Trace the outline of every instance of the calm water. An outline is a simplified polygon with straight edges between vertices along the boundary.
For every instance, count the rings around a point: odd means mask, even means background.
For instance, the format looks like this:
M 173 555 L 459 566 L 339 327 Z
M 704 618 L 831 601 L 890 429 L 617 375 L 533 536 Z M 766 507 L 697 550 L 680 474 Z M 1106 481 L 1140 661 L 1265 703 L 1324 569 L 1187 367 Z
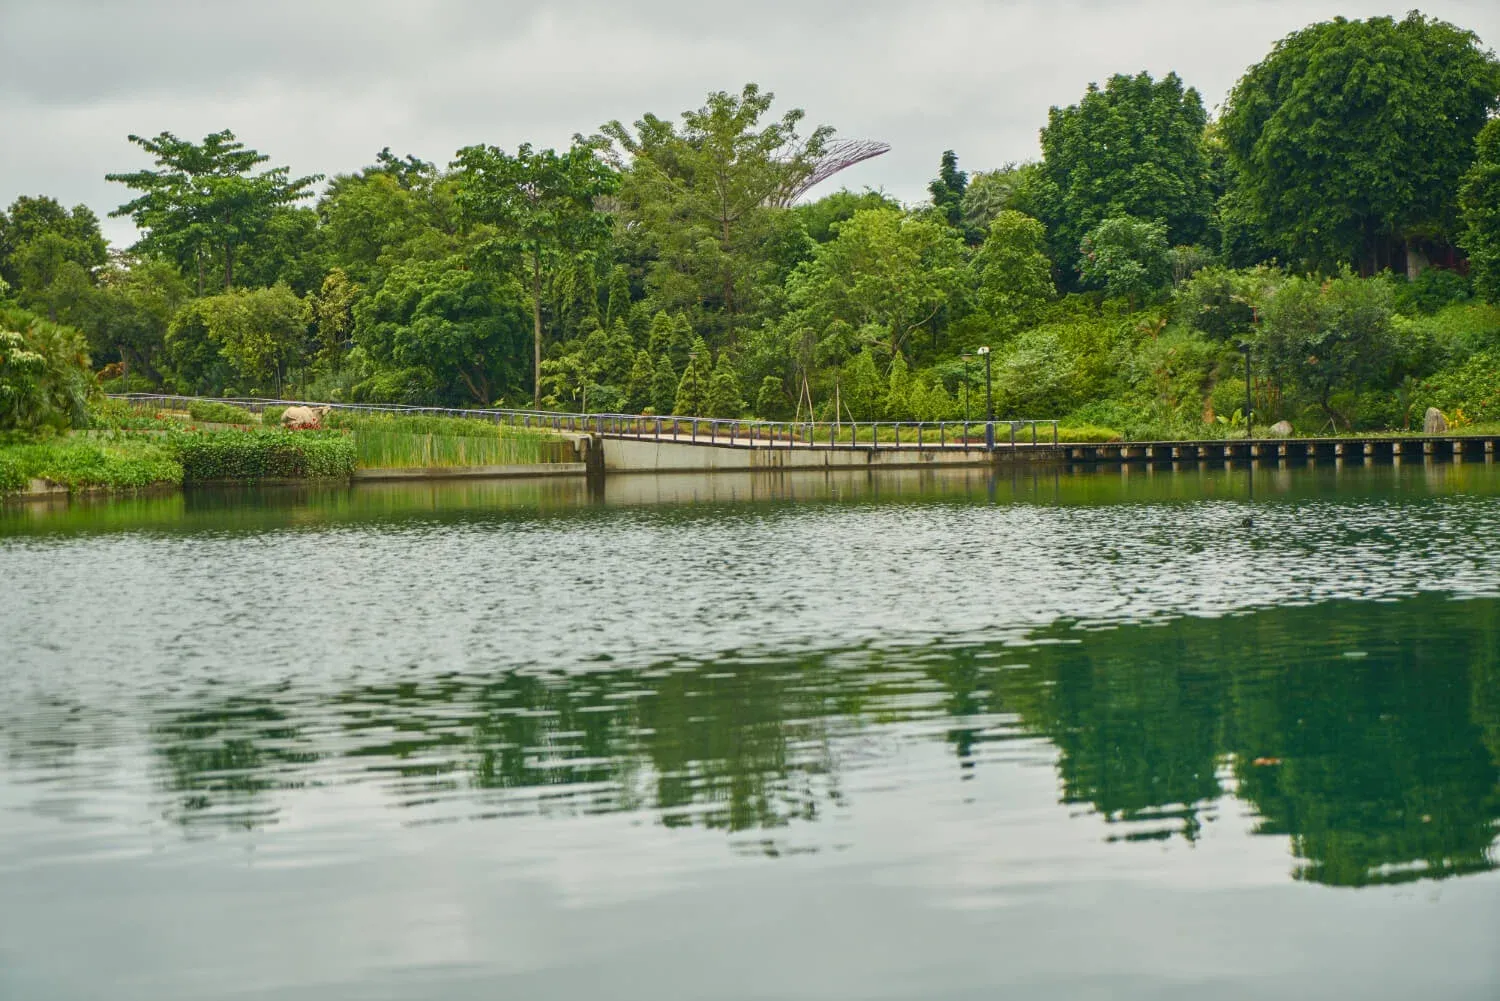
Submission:
M 1074 473 L 611 479 L 602 497 L 577 484 L 458 484 L 200 494 L 68 507 L 0 510 L 0 999 L 804 999 L 1500 997 L 1500 472 L 1473 464 L 1305 470 Z

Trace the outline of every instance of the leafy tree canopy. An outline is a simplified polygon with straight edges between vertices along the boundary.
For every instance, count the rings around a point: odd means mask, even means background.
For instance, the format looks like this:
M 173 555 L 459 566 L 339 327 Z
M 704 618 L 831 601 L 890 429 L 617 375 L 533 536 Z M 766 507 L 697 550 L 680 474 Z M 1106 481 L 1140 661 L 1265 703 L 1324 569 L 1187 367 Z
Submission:
M 1464 177 L 1459 197 L 1463 226 L 1462 244 L 1469 255 L 1476 291 L 1490 302 L 1500 303 L 1500 118 L 1489 122 L 1478 135 L 1476 160 Z
M 798 108 L 766 122 L 775 95 L 749 83 L 737 94 L 721 91 L 710 94 L 704 107 L 683 113 L 680 127 L 649 113 L 635 123 L 634 133 L 615 120 L 602 129 L 625 173 L 621 196 L 626 219 L 645 228 L 651 258 L 647 279 L 652 308 L 695 309 L 727 344 L 775 297 L 771 285 L 779 276 L 776 261 L 767 259 L 764 248 L 779 237 L 776 201 L 808 176 L 832 135 L 832 129 L 821 125 L 804 137 L 797 131 L 805 114 Z
M 319 175 L 292 178 L 288 167 L 276 167 L 256 173 L 254 169 L 270 158 L 244 146 L 229 129 L 206 136 L 201 144 L 179 138 L 166 131 L 151 139 L 131 134 L 129 140 L 153 156 L 156 169 L 106 174 L 107 178 L 141 193 L 110 214 L 130 217 L 144 234 L 137 246 L 138 252 L 163 254 L 198 274 L 199 293 L 203 294 L 206 268 L 215 259 L 223 269 L 223 288 L 233 287 L 236 250 L 260 233 L 276 208 L 310 196 L 310 187 L 323 178 Z
M 1500 65 L 1472 33 L 1414 12 L 1400 21 L 1384 16 L 1356 22 L 1340 18 L 1303 28 L 1280 41 L 1266 59 L 1249 70 L 1232 91 L 1221 124 L 1244 213 L 1258 226 L 1266 243 L 1294 263 L 1323 270 L 1349 263 L 1368 273 L 1390 264 L 1393 247 L 1405 243 L 1415 256 L 1424 239 L 1446 239 L 1455 230 L 1457 182 L 1474 159 L 1474 139 L 1500 94 Z
M 1092 84 L 1078 105 L 1052 109 L 1041 137 L 1043 152 L 1036 207 L 1053 240 L 1053 256 L 1068 277 L 1078 270 L 1078 248 L 1085 235 L 1107 217 L 1130 216 L 1162 223 L 1171 245 L 1199 243 L 1206 237 L 1214 200 L 1208 162 L 1202 143 L 1207 118 L 1199 94 L 1171 72 L 1159 82 L 1143 71 L 1135 76 L 1115 75 L 1101 89 Z

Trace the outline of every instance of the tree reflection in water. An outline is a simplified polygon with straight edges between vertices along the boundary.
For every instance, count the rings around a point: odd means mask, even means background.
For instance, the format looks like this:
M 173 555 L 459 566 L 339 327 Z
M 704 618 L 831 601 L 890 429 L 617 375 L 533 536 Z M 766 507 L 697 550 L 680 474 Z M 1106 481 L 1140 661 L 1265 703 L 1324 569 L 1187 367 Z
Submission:
M 903 650 L 845 650 L 786 660 L 747 658 L 568 674 L 504 672 L 488 677 L 457 675 L 315 693 L 289 686 L 206 699 L 158 713 L 151 732 L 168 814 L 187 826 L 269 824 L 291 791 L 328 782 L 376 783 L 393 803 L 422 819 L 651 810 L 667 826 L 698 825 L 740 833 L 816 822 L 831 809 L 857 809 L 843 791 L 847 773 L 880 758 L 887 741 L 946 739 L 965 775 L 985 766 L 990 751 L 1018 738 L 1041 737 L 1057 748 L 1060 802 L 1090 806 L 1121 840 L 1196 838 L 1226 797 L 1236 796 L 1257 814 L 1257 833 L 1290 838 L 1297 879 L 1352 886 L 1458 875 L 1493 868 L 1500 794 L 1500 601 L 1421 596 L 1390 604 L 1341 603 L 1087 631 L 1058 625 L 1025 644 Z

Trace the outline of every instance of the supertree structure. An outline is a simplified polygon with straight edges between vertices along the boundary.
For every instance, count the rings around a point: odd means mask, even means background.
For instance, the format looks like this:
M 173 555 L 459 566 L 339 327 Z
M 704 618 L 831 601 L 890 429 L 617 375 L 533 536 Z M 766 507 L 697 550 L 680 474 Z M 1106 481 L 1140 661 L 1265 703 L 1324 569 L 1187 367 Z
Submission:
M 828 143 L 821 153 L 809 161 L 808 169 L 791 172 L 785 184 L 767 200 L 772 205 L 779 207 L 788 207 L 809 190 L 841 171 L 856 164 L 887 153 L 891 149 L 887 143 L 872 140 L 852 139 L 843 139 Z

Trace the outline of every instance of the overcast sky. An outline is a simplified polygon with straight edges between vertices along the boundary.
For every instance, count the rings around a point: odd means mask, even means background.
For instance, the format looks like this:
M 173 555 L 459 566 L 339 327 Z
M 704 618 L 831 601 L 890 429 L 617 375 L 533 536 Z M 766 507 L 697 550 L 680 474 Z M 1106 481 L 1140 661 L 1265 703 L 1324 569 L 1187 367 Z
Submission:
M 445 164 L 459 146 L 475 143 L 560 145 L 614 117 L 631 122 L 647 111 L 674 117 L 713 90 L 734 90 L 751 80 L 840 134 L 887 141 L 893 152 L 846 172 L 820 189 L 876 187 L 907 201 L 921 200 L 942 149 L 954 148 L 969 171 L 1034 157 L 1049 105 L 1075 103 L 1088 83 L 1118 72 L 1178 72 L 1214 109 L 1246 67 L 1262 58 L 1276 39 L 1314 20 L 1404 13 L 1409 3 L 1174 0 L 1006 0 L 889 0 L 714 2 L 710 0 L 295 0 L 0 0 L 0 206 L 21 194 L 49 194 L 68 204 L 86 202 L 103 217 L 127 196 L 102 175 L 150 165 L 124 137 L 166 131 L 194 138 L 225 128 L 298 174 L 349 172 L 368 164 L 382 146 Z M 1421 9 L 1477 32 L 1489 48 L 1500 44 L 1500 1 L 1438 0 Z M 108 236 L 127 243 L 134 234 L 127 220 L 106 220 Z

